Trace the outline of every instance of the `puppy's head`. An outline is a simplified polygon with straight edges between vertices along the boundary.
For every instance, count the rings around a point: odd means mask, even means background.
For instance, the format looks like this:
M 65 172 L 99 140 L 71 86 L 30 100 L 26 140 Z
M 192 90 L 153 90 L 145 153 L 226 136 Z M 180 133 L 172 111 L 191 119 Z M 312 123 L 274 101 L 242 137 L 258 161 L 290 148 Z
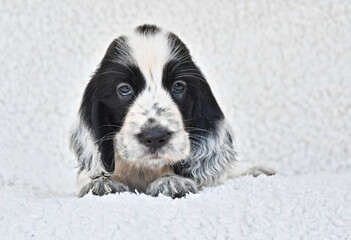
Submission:
M 173 33 L 166 32 L 153 25 L 144 25 L 139 27 L 129 36 L 122 36 L 114 40 L 109 47 L 97 70 L 86 88 L 80 112 L 84 122 L 91 131 L 98 146 L 103 164 L 107 171 L 113 172 L 115 156 L 123 160 L 150 167 L 160 167 L 167 164 L 172 165 L 187 158 L 197 147 L 202 138 L 215 129 L 216 123 L 224 117 L 213 95 L 209 86 L 199 68 L 195 65 L 185 44 Z

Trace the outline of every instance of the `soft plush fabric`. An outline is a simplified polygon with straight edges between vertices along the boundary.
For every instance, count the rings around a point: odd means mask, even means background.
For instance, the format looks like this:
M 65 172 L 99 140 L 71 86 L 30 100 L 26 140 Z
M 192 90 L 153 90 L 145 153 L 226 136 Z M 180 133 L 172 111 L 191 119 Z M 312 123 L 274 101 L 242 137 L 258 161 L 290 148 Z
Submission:
M 155 0 L 139 1 L 80 1 L 6 0 L 0 2 L 0 183 L 0 239 L 90 239 L 113 238 L 215 239 L 285 239 L 301 237 L 305 239 L 351 239 L 351 65 L 351 1 L 295 1 L 227 0 L 209 1 L 159 1 Z M 198 194 L 177 200 L 162 197 L 158 198 L 126 193 L 98 198 L 90 195 L 82 199 L 75 198 L 75 159 L 68 147 L 68 131 L 75 118 L 84 89 L 110 42 L 119 35 L 129 33 L 136 25 L 151 22 L 176 33 L 188 46 L 194 58 L 207 77 L 212 89 L 236 134 L 235 144 L 241 160 L 248 166 L 260 164 L 276 169 L 279 175 L 272 177 L 244 177 L 228 181 L 224 185 L 205 189 Z
M 56 196 L 46 192 L 34 192 L 27 189 L 5 187 L 0 193 L 1 204 L 7 206 L 2 209 L 3 218 L 1 222 L 4 227 L 0 231 L 2 237 L 9 236 L 20 239 L 175 239 L 348 239 L 351 235 L 351 179 L 347 177 L 320 174 L 296 177 L 244 177 L 226 182 L 224 185 L 214 188 L 208 188 L 199 194 L 187 196 L 186 198 L 173 200 L 167 197 L 152 198 L 143 194 L 139 195 L 126 193 L 119 195 L 110 195 L 100 198 L 91 195 L 78 200 L 71 196 Z

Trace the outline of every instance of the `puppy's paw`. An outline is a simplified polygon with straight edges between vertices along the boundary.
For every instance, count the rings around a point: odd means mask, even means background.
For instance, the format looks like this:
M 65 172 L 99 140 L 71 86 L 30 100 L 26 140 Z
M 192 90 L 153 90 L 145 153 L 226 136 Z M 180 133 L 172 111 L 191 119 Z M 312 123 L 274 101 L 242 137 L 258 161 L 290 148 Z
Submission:
M 243 173 L 242 172 L 241 176 L 247 175 L 251 175 L 255 177 L 256 177 L 262 174 L 269 176 L 277 174 L 276 173 L 276 171 L 272 169 L 261 167 L 263 166 L 255 166 L 257 167 L 253 167 L 247 170 Z
M 168 176 L 160 178 L 156 180 L 149 185 L 146 190 L 146 194 L 153 196 L 158 196 L 160 193 L 173 198 L 180 198 L 184 196 L 188 193 L 197 193 L 198 191 L 198 186 L 196 182 L 191 179 L 175 175 L 171 175 L 173 176 Z
M 88 194 L 91 190 L 92 194 L 100 196 L 106 195 L 112 193 L 122 192 L 129 191 L 129 187 L 121 183 L 117 182 L 105 177 L 99 177 L 95 179 L 94 179 L 86 185 L 81 189 L 78 195 L 80 198 L 87 194 Z

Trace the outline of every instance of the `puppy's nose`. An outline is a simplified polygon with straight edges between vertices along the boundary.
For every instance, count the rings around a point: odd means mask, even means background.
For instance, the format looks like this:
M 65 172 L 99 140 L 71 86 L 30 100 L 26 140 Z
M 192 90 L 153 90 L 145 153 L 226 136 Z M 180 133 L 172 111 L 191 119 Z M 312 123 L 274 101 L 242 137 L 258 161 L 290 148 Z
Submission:
M 165 145 L 168 141 L 170 137 L 170 132 L 166 131 L 166 130 L 154 128 L 155 129 L 149 129 L 145 130 L 141 133 L 138 136 L 141 143 L 148 147 L 153 148 L 159 148 Z

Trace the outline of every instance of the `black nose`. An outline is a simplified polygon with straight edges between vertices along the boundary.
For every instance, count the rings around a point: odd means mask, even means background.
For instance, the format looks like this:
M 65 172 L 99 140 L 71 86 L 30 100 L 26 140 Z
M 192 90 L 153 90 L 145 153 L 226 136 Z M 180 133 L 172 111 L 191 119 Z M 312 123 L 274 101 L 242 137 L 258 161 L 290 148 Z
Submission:
M 151 148 L 159 148 L 165 145 L 168 141 L 170 137 L 170 132 L 160 129 L 147 129 L 138 135 L 138 137 L 141 143 Z

